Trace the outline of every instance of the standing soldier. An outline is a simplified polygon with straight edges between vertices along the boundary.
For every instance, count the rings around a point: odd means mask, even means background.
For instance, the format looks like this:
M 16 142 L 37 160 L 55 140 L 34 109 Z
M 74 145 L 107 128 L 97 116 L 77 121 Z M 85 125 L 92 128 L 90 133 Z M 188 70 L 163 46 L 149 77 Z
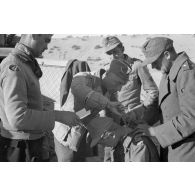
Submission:
M 48 161 L 49 159 L 48 153 L 44 149 L 44 131 L 51 131 L 54 127 L 55 121 L 57 121 L 69 125 L 75 125 L 81 123 L 78 117 L 75 113 L 63 111 L 43 111 L 43 102 L 40 87 L 39 80 L 42 75 L 42 72 L 35 58 L 40 56 L 46 49 L 51 40 L 52 35 L 46 34 L 23 34 L 19 42 L 11 53 L 2 61 L 0 71 L 0 112 L 1 124 L 0 147 L 0 161 Z
M 124 47 L 121 41 L 117 37 L 113 36 L 109 36 L 104 39 L 104 42 L 103 42 L 106 54 L 112 55 L 112 60 L 110 65 L 110 69 L 118 69 L 119 72 L 124 72 L 125 69 L 128 69 L 127 74 L 128 82 L 123 85 L 121 89 L 117 94 L 116 97 L 112 97 L 120 102 L 125 108 L 125 113 L 129 113 L 129 117 L 132 123 L 138 121 L 145 121 L 153 124 L 153 117 L 155 113 L 155 107 L 157 107 L 158 95 L 158 89 L 154 81 L 147 68 L 148 67 L 141 67 L 140 64 L 141 61 L 135 58 L 130 57 L 124 53 Z M 117 149 L 111 153 L 115 156 L 111 158 L 117 161 L 123 161 L 120 156 L 119 152 L 117 152 Z M 105 148 L 105 161 L 110 161 L 111 148 Z M 143 102 L 141 102 L 141 90 L 142 86 L 145 93 L 146 91 L 146 96 Z M 120 118 L 113 116 L 118 123 L 120 123 Z M 132 110 L 136 110 L 136 112 L 131 112 Z
M 146 58 L 142 64 L 144 66 L 151 64 L 153 68 L 160 70 L 163 74 L 160 84 L 159 91 L 159 106 L 162 113 L 161 120 L 162 124 L 155 127 L 148 127 L 140 125 L 139 128 L 142 133 L 150 137 L 155 137 L 158 141 L 162 147 L 161 153 L 162 161 L 195 161 L 195 64 L 189 59 L 188 55 L 184 52 L 176 53 L 175 49 L 173 45 L 173 40 L 165 37 L 156 37 L 147 41 L 143 46 L 143 52 Z

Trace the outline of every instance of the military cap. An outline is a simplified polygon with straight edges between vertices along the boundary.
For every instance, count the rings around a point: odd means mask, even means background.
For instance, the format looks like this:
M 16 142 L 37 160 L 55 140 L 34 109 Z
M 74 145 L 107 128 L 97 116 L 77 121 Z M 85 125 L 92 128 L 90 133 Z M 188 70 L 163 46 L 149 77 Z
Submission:
M 150 64 L 154 62 L 159 58 L 162 53 L 172 47 L 173 47 L 173 40 L 170 39 L 165 37 L 154 37 L 156 38 L 152 38 L 145 42 L 142 47 L 142 51 L 145 56 L 145 60 L 143 61 L 141 65 L 144 66 Z
M 118 46 L 118 45 L 122 43 L 117 37 L 113 36 L 109 36 L 103 39 L 103 45 L 105 49 L 105 51 L 106 53 L 112 50 Z

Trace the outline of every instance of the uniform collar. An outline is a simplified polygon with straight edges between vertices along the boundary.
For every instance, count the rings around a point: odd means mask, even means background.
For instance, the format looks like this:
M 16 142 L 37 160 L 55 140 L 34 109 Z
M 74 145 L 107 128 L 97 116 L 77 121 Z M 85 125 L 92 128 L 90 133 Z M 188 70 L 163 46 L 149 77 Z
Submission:
M 34 58 L 35 59 L 32 53 L 27 46 L 21 43 L 17 43 L 15 47 L 16 49 L 17 50 L 18 50 L 24 53 L 30 57 L 30 58 Z
M 175 80 L 182 65 L 189 59 L 188 55 L 184 52 L 182 52 L 178 54 L 178 56 L 174 62 L 170 70 L 169 74 L 169 78 L 174 81 Z
M 41 68 L 40 68 L 38 63 L 37 61 L 28 48 L 28 47 L 21 43 L 17 43 L 19 44 L 16 44 L 15 48 L 12 52 L 12 55 L 14 55 L 18 57 L 24 62 L 28 65 L 29 65 L 32 70 L 37 77 L 37 78 L 41 78 L 42 74 Z

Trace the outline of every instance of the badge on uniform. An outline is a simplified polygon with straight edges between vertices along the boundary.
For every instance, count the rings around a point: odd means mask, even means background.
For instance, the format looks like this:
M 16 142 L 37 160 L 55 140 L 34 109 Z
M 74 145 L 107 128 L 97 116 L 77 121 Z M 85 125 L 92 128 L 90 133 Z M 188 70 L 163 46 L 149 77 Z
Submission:
M 10 70 L 15 71 L 19 71 L 20 70 L 18 66 L 16 65 L 10 65 L 9 68 Z

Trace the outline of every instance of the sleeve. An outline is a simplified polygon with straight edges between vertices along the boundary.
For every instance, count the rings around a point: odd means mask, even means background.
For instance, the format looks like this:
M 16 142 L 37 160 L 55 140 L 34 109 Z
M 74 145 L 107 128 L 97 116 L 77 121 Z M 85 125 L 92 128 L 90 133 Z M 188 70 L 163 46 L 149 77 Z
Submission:
M 189 70 L 187 71 L 182 71 L 182 74 L 178 75 L 177 81 L 177 89 L 179 101 L 180 111 L 180 113 L 167 122 L 159 126 L 155 127 L 154 128 L 154 132 L 158 140 L 162 147 L 166 147 L 187 138 L 188 137 L 195 132 L 195 87 L 194 89 L 195 83 L 195 74 L 194 70 Z
M 52 130 L 54 127 L 55 122 L 55 118 L 54 111 L 41 111 L 30 109 L 28 107 L 28 102 L 27 87 L 24 76 L 23 77 L 22 71 L 17 67 L 15 68 L 17 69 L 13 70 L 8 69 L 4 78 L 2 82 L 2 87 L 4 99 L 4 106 L 6 115 L 9 123 L 14 130 L 24 130 L 22 129 L 31 130 Z
M 121 116 L 117 115 L 118 114 L 112 113 L 107 107 L 105 110 L 105 115 L 108 117 L 112 118 L 114 121 L 115 122 L 118 124 L 122 123 L 121 122 Z M 110 94 L 110 101 L 117 102 L 118 100 L 118 96 L 117 98 L 118 94 L 117 92 Z
M 161 115 L 160 114 L 158 104 L 158 100 L 159 92 L 158 88 L 149 71 L 147 67 L 141 67 L 139 66 L 137 70 L 139 78 L 140 78 L 142 85 L 142 86 L 144 93 L 143 103 L 144 107 L 145 107 L 143 120 L 149 124 L 150 125 L 152 125 L 159 121 Z
M 149 72 L 148 68 L 146 67 L 139 67 L 138 70 L 138 75 L 141 81 L 144 92 L 145 90 L 146 95 L 144 99 L 144 102 L 143 102 L 146 107 L 151 105 L 154 104 L 155 101 L 157 101 L 159 93 L 158 90 L 158 88 L 151 75 Z
M 88 81 L 86 80 L 89 79 L 84 76 L 77 76 L 73 79 L 71 87 L 72 93 L 72 94 L 84 104 L 86 108 L 92 109 L 96 109 L 101 110 L 105 109 L 109 100 L 104 96 L 100 93 L 95 91 L 91 88 L 86 85 Z M 89 82 L 93 82 L 92 78 Z

